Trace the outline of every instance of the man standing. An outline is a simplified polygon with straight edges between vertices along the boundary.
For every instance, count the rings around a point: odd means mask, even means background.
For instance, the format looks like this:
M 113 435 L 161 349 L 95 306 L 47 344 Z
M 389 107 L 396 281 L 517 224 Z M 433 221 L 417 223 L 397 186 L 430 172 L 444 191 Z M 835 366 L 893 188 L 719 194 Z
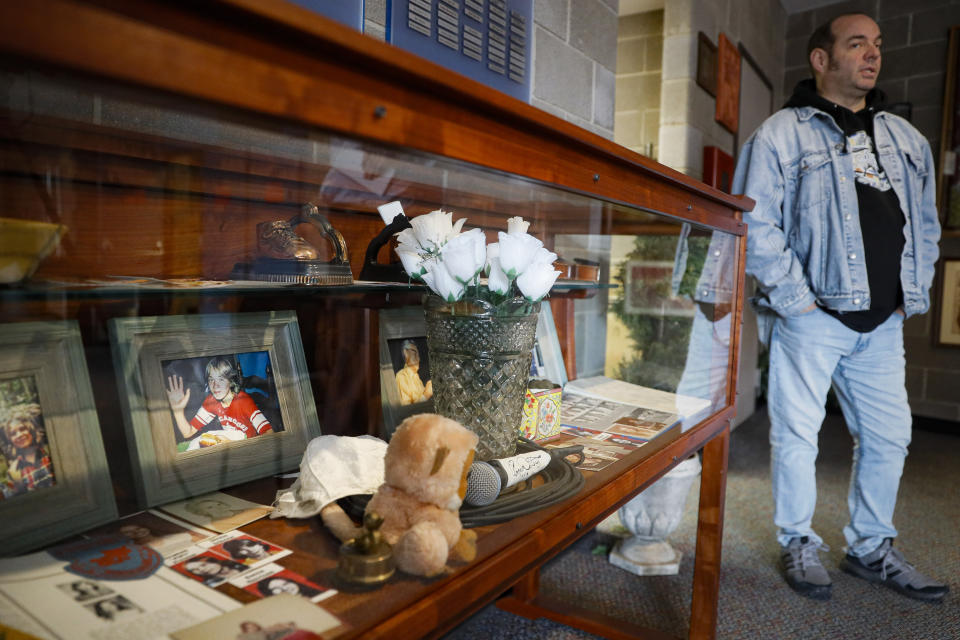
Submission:
M 884 110 L 884 96 L 875 86 L 881 65 L 880 28 L 870 17 L 859 13 L 841 15 L 813 32 L 807 48 L 813 79 L 800 82 L 786 106 L 762 124 L 743 148 L 732 189 L 756 200 L 755 209 L 744 217 L 749 224 L 747 271 L 758 280 L 761 333 L 769 340 L 769 406 L 775 516 L 786 581 L 798 593 L 817 599 L 829 599 L 832 583 L 817 554 L 826 547 L 811 526 L 816 501 L 815 464 L 827 393 L 832 383 L 854 442 L 854 462 L 848 501 L 850 521 L 843 531 L 847 544 L 843 570 L 918 599 L 936 601 L 944 597 L 949 588 L 919 573 L 892 544 L 894 506 L 911 432 L 911 415 L 907 401 L 902 326 L 905 317 L 927 312 L 940 230 L 934 199 L 935 170 L 928 142 L 907 121 Z

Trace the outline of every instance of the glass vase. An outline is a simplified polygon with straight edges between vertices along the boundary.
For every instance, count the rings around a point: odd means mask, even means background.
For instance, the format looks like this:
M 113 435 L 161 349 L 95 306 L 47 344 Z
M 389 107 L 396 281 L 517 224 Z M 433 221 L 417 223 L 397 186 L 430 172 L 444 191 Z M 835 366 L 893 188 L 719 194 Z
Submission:
M 522 410 L 535 342 L 539 303 L 527 303 L 519 299 L 495 306 L 480 300 L 466 300 L 449 304 L 435 296 L 427 296 L 424 305 L 434 405 L 437 413 L 456 420 L 479 436 L 476 459 L 487 460 L 514 455 L 522 421 Z

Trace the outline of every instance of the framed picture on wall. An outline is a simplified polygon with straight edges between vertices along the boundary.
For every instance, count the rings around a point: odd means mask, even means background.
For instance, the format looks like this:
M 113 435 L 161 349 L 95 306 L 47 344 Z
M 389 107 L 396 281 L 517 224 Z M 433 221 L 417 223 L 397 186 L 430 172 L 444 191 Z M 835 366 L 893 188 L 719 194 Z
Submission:
M 960 230 L 960 167 L 957 162 L 960 151 L 960 82 L 956 79 L 960 69 L 960 26 L 955 26 L 950 29 L 948 53 L 946 68 L 941 133 L 940 139 L 941 145 L 938 181 L 937 204 L 946 230 Z
M 296 316 L 292 311 L 274 312 L 128 318 L 113 319 L 110 329 L 115 366 L 122 387 L 123 413 L 142 506 L 153 506 L 217 490 L 227 486 L 296 468 L 310 439 L 321 434 Z
M 728 39 L 724 33 L 720 33 L 718 39 L 717 66 L 717 85 L 715 111 L 715 120 L 722 125 L 732 133 L 737 133 L 739 117 L 740 67 L 741 59 L 737 47 Z
M 432 385 L 430 373 L 430 356 L 427 345 L 424 314 L 422 306 L 411 306 L 397 309 L 383 309 L 379 314 L 381 399 L 384 425 L 383 438 L 388 440 L 399 423 L 409 415 L 433 412 Z
M 939 345 L 960 346 L 960 259 L 947 259 L 942 261 L 940 285 L 940 307 L 938 341 Z
M 0 542 L 1 556 L 22 553 L 115 519 L 117 511 L 79 329 L 75 321 L 0 324 Z

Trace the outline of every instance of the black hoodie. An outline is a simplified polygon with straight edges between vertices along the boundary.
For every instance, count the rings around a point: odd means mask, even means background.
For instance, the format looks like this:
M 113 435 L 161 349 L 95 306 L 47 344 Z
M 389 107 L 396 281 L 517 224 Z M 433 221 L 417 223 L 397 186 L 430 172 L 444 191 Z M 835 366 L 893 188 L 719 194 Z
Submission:
M 868 311 L 841 312 L 823 309 L 857 332 L 869 332 L 884 322 L 903 302 L 902 286 L 900 282 L 900 259 L 905 243 L 903 231 L 905 220 L 898 198 L 883 174 L 873 141 L 873 118 L 876 113 L 885 109 L 885 95 L 877 88 L 867 94 L 865 108 L 855 113 L 846 108 L 831 102 L 817 94 L 814 79 L 799 82 L 785 107 L 814 107 L 830 115 L 843 131 L 845 139 L 842 153 L 853 153 L 852 138 L 862 130 L 869 139 L 869 150 L 881 172 L 879 179 L 865 180 L 858 175 L 856 181 L 859 215 L 864 247 L 864 257 L 871 297 L 871 305 Z

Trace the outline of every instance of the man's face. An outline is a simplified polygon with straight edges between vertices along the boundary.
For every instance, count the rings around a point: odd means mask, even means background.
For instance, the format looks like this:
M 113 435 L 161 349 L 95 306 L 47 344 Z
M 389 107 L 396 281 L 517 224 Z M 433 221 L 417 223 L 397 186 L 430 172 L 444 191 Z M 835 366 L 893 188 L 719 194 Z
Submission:
M 6 427 L 8 439 L 18 449 L 23 449 L 34 445 L 34 434 L 32 426 L 28 420 L 24 419 L 15 419 Z
M 208 377 L 208 384 L 212 395 L 216 400 L 221 401 L 226 397 L 231 390 L 229 379 L 223 375 L 212 371 Z
M 878 25 L 869 17 L 862 15 L 840 17 L 834 22 L 832 28 L 835 37 L 835 41 L 822 74 L 822 81 L 825 89 L 844 94 L 860 93 L 864 95 L 875 87 L 881 66 L 881 34 Z

